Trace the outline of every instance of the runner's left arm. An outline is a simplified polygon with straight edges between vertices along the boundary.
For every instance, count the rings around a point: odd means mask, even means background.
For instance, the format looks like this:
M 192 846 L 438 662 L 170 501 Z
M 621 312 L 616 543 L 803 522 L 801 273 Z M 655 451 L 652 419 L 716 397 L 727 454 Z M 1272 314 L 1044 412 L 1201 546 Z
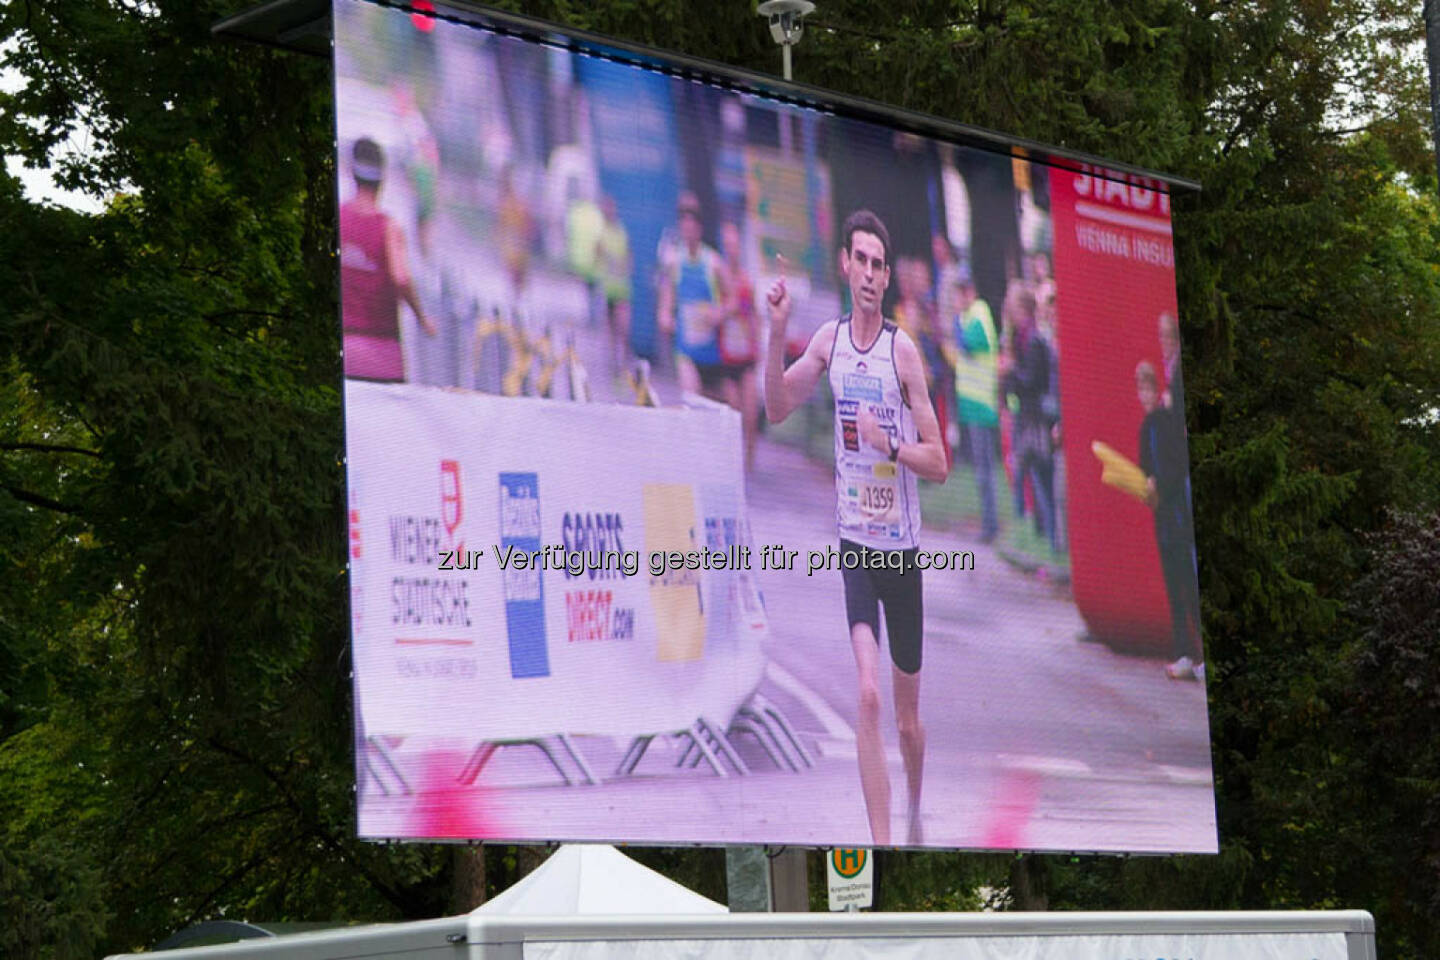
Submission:
M 910 406 L 918 435 L 918 443 L 900 443 L 897 461 L 912 470 L 919 476 L 937 483 L 944 483 L 948 475 L 947 463 L 937 418 L 932 405 L 926 385 L 924 362 L 918 350 L 910 339 L 897 331 L 895 350 L 896 370 Z

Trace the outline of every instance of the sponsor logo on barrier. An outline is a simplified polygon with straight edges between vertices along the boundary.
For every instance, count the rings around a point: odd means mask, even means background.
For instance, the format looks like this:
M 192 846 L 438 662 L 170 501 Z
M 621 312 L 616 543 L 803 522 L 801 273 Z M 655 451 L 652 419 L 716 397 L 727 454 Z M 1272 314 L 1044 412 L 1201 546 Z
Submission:
M 352 641 L 359 641 L 365 637 L 366 611 L 364 580 L 362 573 L 363 545 L 363 528 L 360 509 L 360 495 L 355 482 L 351 480 L 348 495 L 349 552 L 350 560 L 349 576 L 350 598 L 350 609 Z
M 512 678 L 549 677 L 548 649 L 546 636 L 542 573 L 537 565 L 507 565 L 502 575 L 502 586 L 505 602 L 507 634 Z M 501 472 L 499 476 L 499 509 L 502 547 L 525 553 L 538 553 L 541 549 L 540 504 L 538 490 L 538 474 L 531 472 Z
M 363 556 L 362 527 L 358 502 L 358 497 L 353 487 L 349 496 L 348 514 L 350 554 L 351 560 L 360 560 Z
M 735 517 L 727 516 L 705 518 L 706 546 L 712 550 L 723 551 L 730 547 L 741 544 L 739 520 Z
M 766 625 L 760 598 L 749 573 L 751 548 L 748 525 L 738 516 L 712 516 L 705 518 L 706 548 L 724 554 L 727 562 L 716 569 L 729 571 L 734 575 L 727 577 L 727 591 L 730 610 L 737 610 L 750 630 L 763 630 Z
M 634 612 L 632 608 L 619 608 L 614 606 L 614 599 L 612 590 L 583 590 L 566 592 L 565 596 L 568 643 L 581 643 L 631 640 L 634 634 Z
M 389 526 L 392 561 L 404 564 L 430 566 L 435 562 L 441 546 L 441 521 L 434 517 L 403 515 L 391 515 L 389 519 Z
M 657 659 L 664 662 L 700 659 L 704 655 L 705 620 L 699 572 L 693 570 L 672 568 L 650 578 L 649 595 L 655 618 L 657 641 Z M 693 488 L 686 484 L 646 484 L 643 489 L 644 514 L 643 518 L 647 551 L 652 555 L 696 550 L 696 509 Z
M 398 514 L 389 516 L 390 560 L 393 564 L 415 567 L 436 567 L 450 551 L 442 549 L 442 544 L 452 541 L 463 520 L 463 499 L 458 462 L 443 459 L 440 463 L 440 492 L 438 517 Z M 389 588 L 390 622 L 392 627 L 457 628 L 470 626 L 468 581 L 463 578 L 422 575 L 392 576 Z M 470 644 L 470 640 L 453 636 L 447 637 L 395 637 L 395 644 Z M 352 555 L 359 557 L 359 509 L 352 503 Z
M 464 553 L 464 541 L 457 541 L 455 535 L 464 519 L 464 505 L 459 463 L 455 460 L 445 459 L 440 462 L 440 485 L 441 519 L 446 535 L 446 542 L 452 553 L 458 555 Z
M 617 512 L 566 512 L 562 519 L 562 539 L 565 551 L 594 556 L 594 562 L 587 562 L 582 570 L 572 572 L 568 565 L 563 574 L 567 580 L 585 577 L 591 580 L 622 578 L 627 576 L 622 563 L 605 562 L 613 557 L 617 558 L 625 552 L 623 539 L 624 527 L 622 515 Z
M 501 535 L 503 540 L 520 539 L 540 540 L 540 509 L 536 485 L 517 484 L 507 489 L 505 478 L 524 477 L 535 478 L 536 474 L 501 474 Z
M 429 578 L 394 577 L 391 582 L 392 626 L 407 626 L 468 627 L 471 623 L 468 607 L 467 581 L 441 577 Z

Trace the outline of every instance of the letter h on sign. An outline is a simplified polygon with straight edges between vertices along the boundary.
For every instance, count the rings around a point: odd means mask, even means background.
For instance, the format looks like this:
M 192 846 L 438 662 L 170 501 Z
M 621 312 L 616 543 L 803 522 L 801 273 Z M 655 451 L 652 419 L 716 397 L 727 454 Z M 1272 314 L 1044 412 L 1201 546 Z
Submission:
M 842 849 L 833 850 L 834 863 L 836 871 L 844 877 L 853 877 L 863 868 L 865 856 L 864 851 L 859 849 Z

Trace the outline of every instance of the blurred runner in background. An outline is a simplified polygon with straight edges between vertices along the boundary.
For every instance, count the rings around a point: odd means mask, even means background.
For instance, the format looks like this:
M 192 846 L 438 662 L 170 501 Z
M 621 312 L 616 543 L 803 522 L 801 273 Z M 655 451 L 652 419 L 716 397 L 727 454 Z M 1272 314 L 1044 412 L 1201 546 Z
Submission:
M 726 402 L 739 411 L 742 417 L 746 471 L 751 468 L 758 431 L 758 395 L 755 371 L 758 354 L 759 331 L 755 307 L 753 286 L 742 265 L 742 250 L 740 230 L 736 224 L 728 222 L 722 226 L 721 235 L 725 284 L 729 297 L 720 331 L 719 346 L 724 369 Z
M 727 295 L 721 256 L 702 241 L 703 230 L 699 200 L 693 192 L 684 191 L 677 205 L 680 241 L 662 262 L 658 312 L 662 332 L 674 333 L 678 379 L 682 390 L 725 402 L 725 371 L 719 347 L 719 327 L 723 319 Z
M 397 382 L 406 380 L 397 308 L 402 301 L 410 307 L 425 333 L 432 336 L 438 331 L 422 308 L 407 265 L 407 241 L 403 228 L 377 207 L 384 174 L 384 154 L 377 142 L 364 136 L 356 141 L 352 150 L 352 172 L 356 185 L 355 197 L 340 207 L 340 248 L 345 376 L 360 379 Z

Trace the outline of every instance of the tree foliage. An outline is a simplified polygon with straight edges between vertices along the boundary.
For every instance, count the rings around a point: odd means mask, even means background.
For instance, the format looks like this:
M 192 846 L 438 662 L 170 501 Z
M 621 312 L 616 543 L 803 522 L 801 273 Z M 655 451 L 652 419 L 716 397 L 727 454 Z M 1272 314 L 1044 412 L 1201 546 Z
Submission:
M 1440 915 L 1440 740 L 1440 659 L 1435 656 L 1440 632 L 1440 511 L 1426 514 L 1392 512 L 1384 528 L 1368 538 L 1373 549 L 1370 565 L 1354 585 L 1350 600 L 1359 631 L 1351 646 L 1342 717 L 1358 744 L 1350 763 L 1358 816 L 1345 832 L 1351 870 L 1360 871 L 1376 847 L 1392 867 L 1381 876 L 1368 878 L 1377 898 L 1388 904 L 1388 917 L 1405 933 L 1404 943 L 1418 954 L 1434 954 L 1440 944 L 1432 919 Z M 1367 878 L 1350 877 L 1358 887 Z
M 0 56 L 29 83 L 0 98 L 0 140 L 7 155 L 58 167 L 63 183 L 112 199 L 92 216 L 27 200 L 9 175 L 0 183 L 0 597 L 0 896 L 8 956 L 67 957 L 146 945 L 190 921 L 224 913 L 282 919 L 411 918 L 443 912 L 452 859 L 428 847 L 382 848 L 353 841 L 334 288 L 330 89 L 325 61 L 211 39 L 209 24 L 244 5 L 226 0 L 18 0 L 0 10 Z M 1118 0 L 827 0 L 796 52 L 797 75 L 809 83 L 1186 175 L 1206 189 L 1176 203 L 1176 236 L 1222 850 L 1220 857 L 1142 860 L 1039 858 L 1025 869 L 1054 907 L 1363 907 L 1375 911 L 1387 956 L 1423 956 L 1440 950 L 1436 837 L 1434 557 L 1440 367 L 1440 249 L 1423 75 L 1405 52 L 1420 34 L 1419 8 L 1392 0 Z M 763 71 L 776 72 L 779 54 L 745 3 L 696 6 L 679 0 L 552 1 L 505 5 L 570 25 Z M 968 906 L 977 881 L 1008 882 L 1007 861 L 933 855 L 887 858 L 888 907 Z M 710 890 L 722 874 L 713 854 L 646 854 Z M 1385 520 L 1392 507 L 1433 518 Z M 81 130 L 89 148 L 65 146 Z

